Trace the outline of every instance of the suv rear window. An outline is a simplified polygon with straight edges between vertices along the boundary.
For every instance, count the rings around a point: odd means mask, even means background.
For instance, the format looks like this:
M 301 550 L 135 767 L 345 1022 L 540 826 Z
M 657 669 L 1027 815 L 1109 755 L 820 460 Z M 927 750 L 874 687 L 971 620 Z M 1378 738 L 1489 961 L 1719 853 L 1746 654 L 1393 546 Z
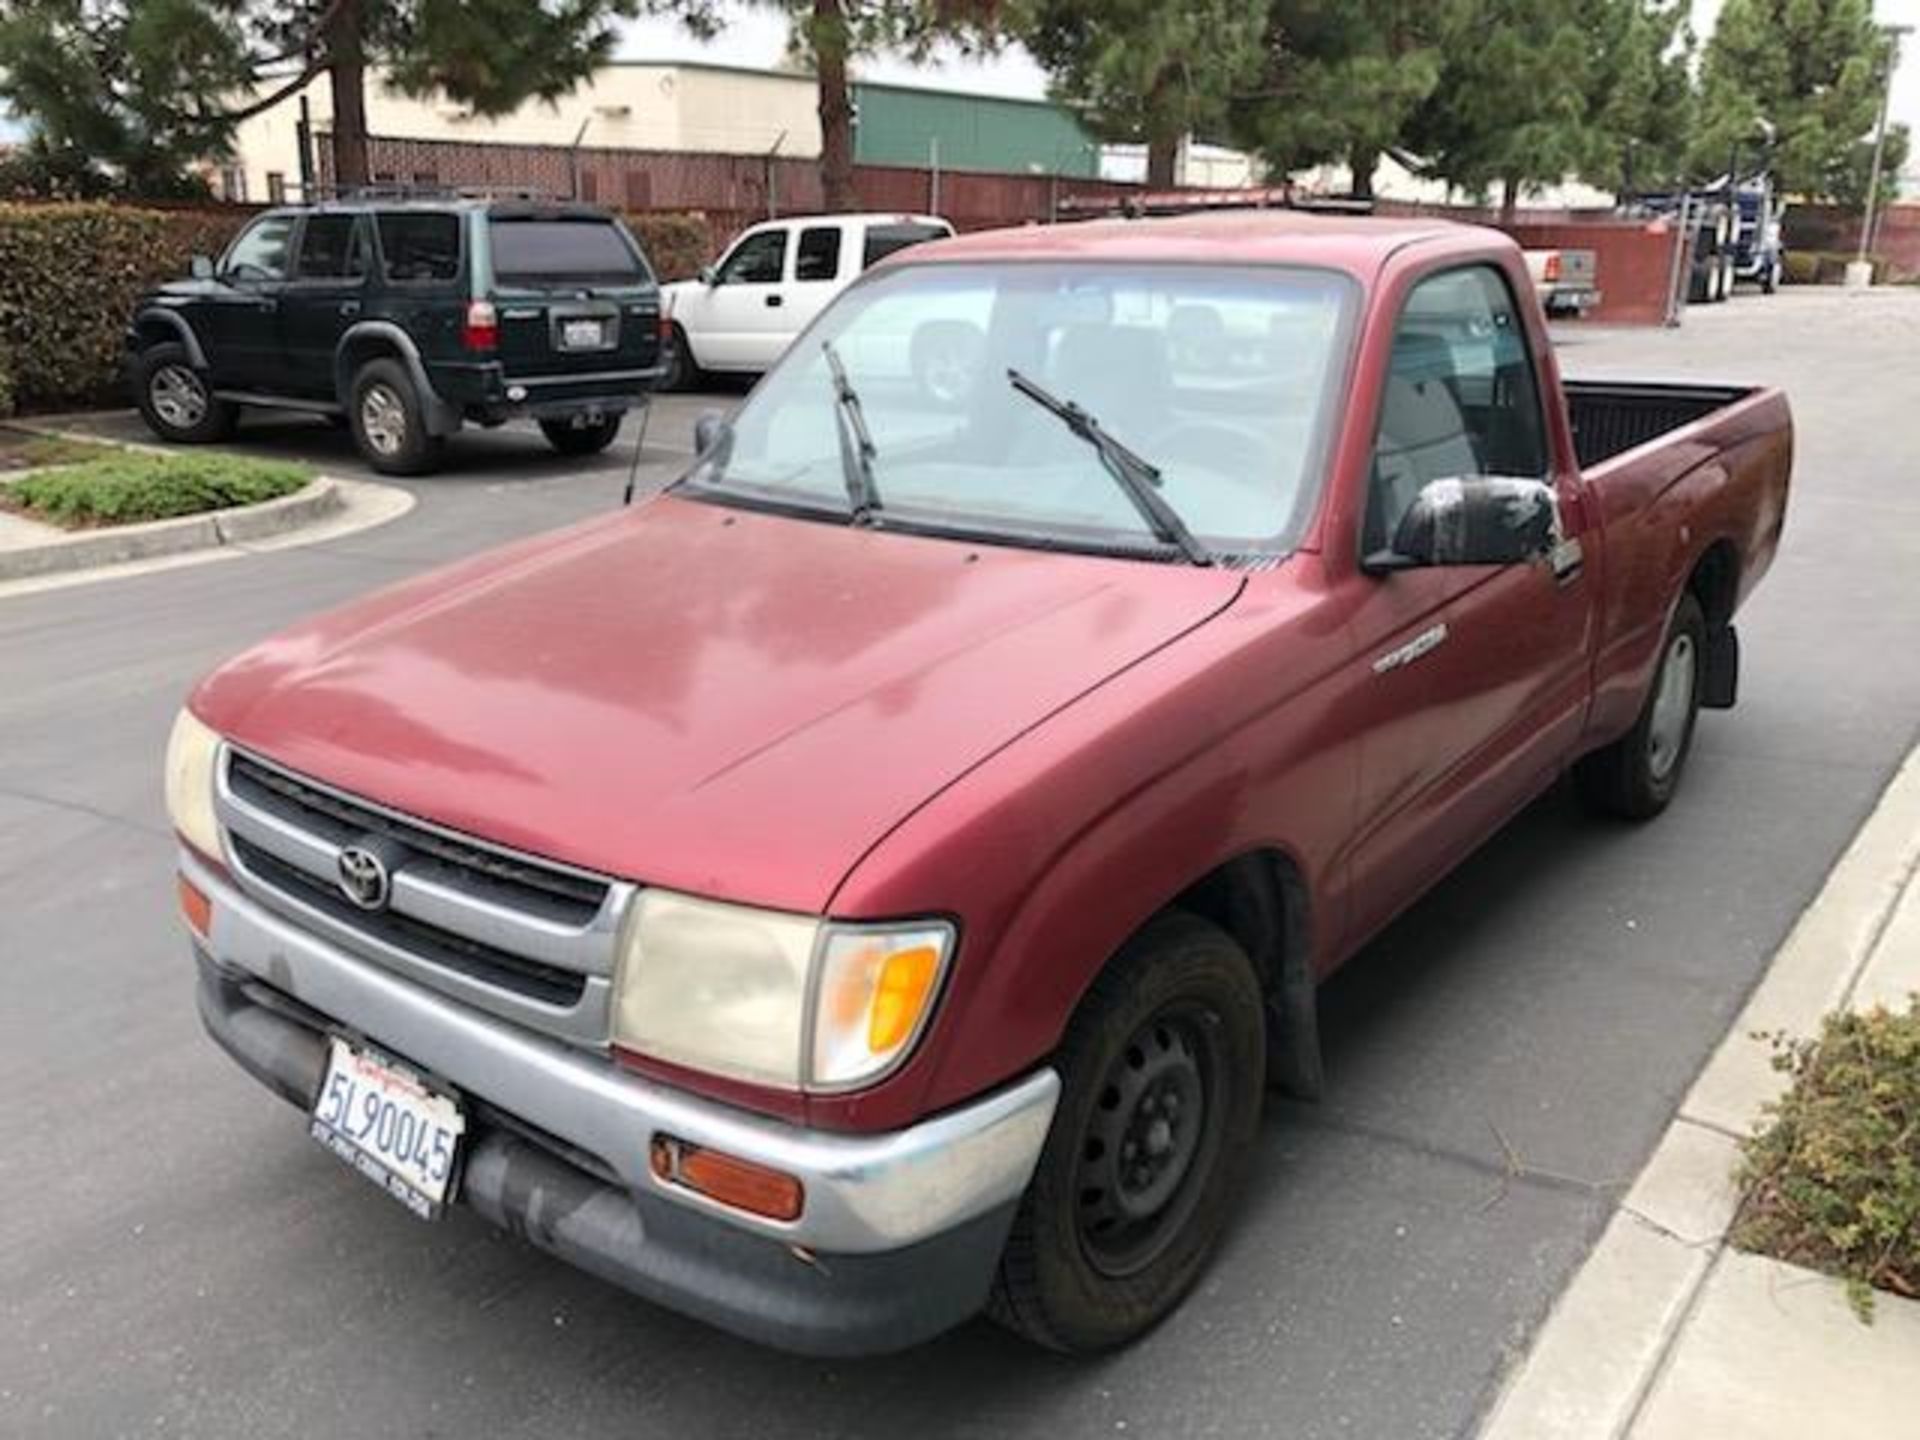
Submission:
M 451 213 L 389 213 L 377 216 L 377 227 L 386 278 L 395 281 L 445 281 L 457 279 L 460 273 L 460 219 Z
M 869 268 L 886 257 L 898 251 L 929 240 L 947 238 L 951 232 L 943 226 L 913 223 L 895 223 L 870 227 L 866 233 L 862 269 Z
M 523 218 L 494 216 L 489 222 L 494 275 L 501 282 L 600 281 L 604 282 L 641 281 L 649 278 L 645 265 L 611 219 Z

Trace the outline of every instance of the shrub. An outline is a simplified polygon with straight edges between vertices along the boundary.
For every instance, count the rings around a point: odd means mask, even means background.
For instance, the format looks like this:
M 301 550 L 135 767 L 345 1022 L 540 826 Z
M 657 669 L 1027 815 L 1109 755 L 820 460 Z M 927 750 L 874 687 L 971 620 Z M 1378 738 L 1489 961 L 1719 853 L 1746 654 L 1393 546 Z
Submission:
M 705 215 L 695 212 L 647 212 L 626 215 L 624 219 L 645 248 L 657 275 L 663 282 L 690 278 L 713 256 L 715 248 L 711 227 Z
M 131 523 L 192 514 L 279 498 L 300 488 L 310 479 L 310 471 L 302 465 L 213 452 L 190 455 L 160 455 L 127 452 L 30 474 L 6 486 L 2 493 L 9 504 L 34 517 L 69 527 Z
M 1745 1145 L 1742 1179 L 1752 1189 L 1732 1237 L 1739 1246 L 1844 1278 L 1861 1318 L 1870 1318 L 1873 1287 L 1920 1298 L 1920 1003 L 1918 996 L 1904 1014 L 1885 1011 L 1830 1016 L 1818 1041 L 1775 1040 L 1774 1065 L 1794 1078 L 1787 1095 L 1769 1106 L 1765 1127 Z
M 1790 250 L 1785 253 L 1784 268 L 1786 282 L 1796 284 L 1838 285 L 1843 283 L 1847 266 L 1857 258 L 1855 252 L 1800 250 Z M 1873 283 L 1880 284 L 1887 282 L 1888 260 L 1882 255 L 1869 255 L 1868 259 L 1873 267 Z
M 98 401 L 112 395 L 121 357 L 124 329 L 137 299 L 159 281 L 184 275 L 193 252 L 217 249 L 247 215 L 247 211 L 158 211 L 105 203 L 0 204 L 0 351 L 9 356 L 14 403 L 22 410 L 63 408 Z

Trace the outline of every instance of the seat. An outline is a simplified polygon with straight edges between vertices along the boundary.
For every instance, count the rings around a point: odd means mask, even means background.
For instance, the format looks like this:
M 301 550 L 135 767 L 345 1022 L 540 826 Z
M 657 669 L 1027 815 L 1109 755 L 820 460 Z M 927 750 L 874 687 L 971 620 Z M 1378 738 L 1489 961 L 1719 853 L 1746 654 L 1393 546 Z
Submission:
M 1483 468 L 1461 407 L 1444 379 L 1451 371 L 1451 353 L 1444 340 L 1416 334 L 1397 337 L 1384 391 L 1367 516 L 1365 549 L 1385 549 L 1417 493 L 1432 480 L 1481 474 Z

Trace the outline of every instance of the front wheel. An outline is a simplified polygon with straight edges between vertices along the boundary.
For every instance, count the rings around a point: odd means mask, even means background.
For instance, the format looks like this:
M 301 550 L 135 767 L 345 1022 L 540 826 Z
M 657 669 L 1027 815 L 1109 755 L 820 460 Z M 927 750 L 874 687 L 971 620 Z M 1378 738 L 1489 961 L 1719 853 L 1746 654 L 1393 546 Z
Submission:
M 539 422 L 540 430 L 554 450 L 563 455 L 577 457 L 589 456 L 605 450 L 614 440 L 621 426 L 622 416 L 615 414 L 590 422 L 577 423 L 566 420 L 543 420 Z
M 1689 751 L 1697 717 L 1706 648 L 1706 623 L 1698 602 L 1690 592 L 1682 596 L 1669 629 L 1651 687 L 1634 728 L 1616 742 L 1581 759 L 1575 767 L 1575 780 L 1583 799 L 1596 811 L 1635 820 L 1647 820 L 1664 811 L 1676 791 Z
M 1191 915 L 1170 912 L 1151 923 L 1123 947 L 1089 991 L 1069 1025 L 1058 1059 L 1064 1084 L 1043 1155 L 1013 1224 L 988 1303 L 992 1317 L 1042 1346 L 1068 1352 L 1100 1352 L 1135 1339 L 1170 1313 L 1199 1278 L 1224 1229 L 1258 1125 L 1265 1073 L 1264 1007 L 1259 984 L 1247 955 L 1220 928 Z
M 237 407 L 214 396 L 205 376 L 194 367 L 183 344 L 169 342 L 153 346 L 139 353 L 131 368 L 133 398 L 145 424 L 162 441 L 191 444 L 215 442 L 231 434 L 235 424 Z

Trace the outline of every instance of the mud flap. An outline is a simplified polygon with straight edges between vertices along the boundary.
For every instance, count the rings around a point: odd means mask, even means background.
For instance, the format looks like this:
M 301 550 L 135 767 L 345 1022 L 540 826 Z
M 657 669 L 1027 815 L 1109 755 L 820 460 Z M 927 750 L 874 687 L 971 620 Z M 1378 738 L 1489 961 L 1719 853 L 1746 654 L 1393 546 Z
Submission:
M 1708 709 L 1730 709 L 1736 704 L 1740 664 L 1740 648 L 1736 627 L 1729 625 L 1710 628 L 1707 634 L 1700 705 Z

